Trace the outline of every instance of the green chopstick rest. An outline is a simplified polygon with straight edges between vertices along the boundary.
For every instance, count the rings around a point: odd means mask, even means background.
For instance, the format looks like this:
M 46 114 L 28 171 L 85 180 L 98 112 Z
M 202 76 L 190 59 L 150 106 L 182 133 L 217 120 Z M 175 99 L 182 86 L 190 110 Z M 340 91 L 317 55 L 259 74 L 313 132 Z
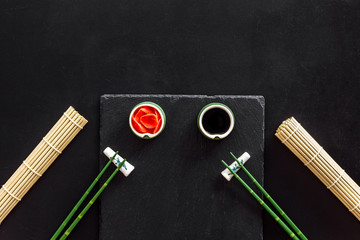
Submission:
M 225 168 L 221 173 L 224 178 L 228 181 L 230 181 L 234 175 L 232 174 L 228 168 Z M 246 152 L 245 152 L 237 159 L 241 164 L 245 164 L 250 158 L 250 155 Z M 237 161 L 234 161 L 230 166 L 230 167 L 235 173 L 240 170 L 241 166 L 239 165 Z
M 117 168 L 122 163 L 124 159 L 109 147 L 107 147 L 103 152 L 110 160 L 112 157 L 112 161 L 115 165 Z M 120 169 L 121 172 L 123 173 L 125 177 L 129 176 L 129 174 L 136 168 L 128 162 L 125 162 Z

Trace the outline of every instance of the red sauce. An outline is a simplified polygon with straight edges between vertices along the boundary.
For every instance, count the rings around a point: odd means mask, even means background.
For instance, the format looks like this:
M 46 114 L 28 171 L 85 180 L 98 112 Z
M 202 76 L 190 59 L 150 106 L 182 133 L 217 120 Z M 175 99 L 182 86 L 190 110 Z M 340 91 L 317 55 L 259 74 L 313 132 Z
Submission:
M 131 123 L 133 128 L 139 133 L 149 133 L 153 134 L 157 133 L 160 129 L 162 124 L 162 119 L 160 114 L 158 110 L 153 107 L 149 106 L 141 106 L 136 109 L 133 114 L 131 118 Z

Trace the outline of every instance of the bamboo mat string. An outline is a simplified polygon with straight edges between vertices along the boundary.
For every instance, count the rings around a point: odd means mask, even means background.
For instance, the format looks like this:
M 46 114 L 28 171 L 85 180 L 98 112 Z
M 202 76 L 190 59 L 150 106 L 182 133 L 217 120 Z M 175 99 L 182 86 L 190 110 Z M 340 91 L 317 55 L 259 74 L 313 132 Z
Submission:
M 87 124 L 87 120 L 77 112 L 71 105 L 63 114 L 60 118 L 35 148 L 3 186 L 0 190 L 0 224 L 11 211 L 49 167 L 79 132 Z
M 32 172 L 39 177 L 40 177 L 42 176 L 43 175 L 37 172 L 24 161 L 23 160 L 23 164 Z
M 348 175 L 330 156 L 295 119 L 292 117 L 282 123 L 277 130 L 275 135 L 302 161 L 304 165 L 310 169 L 333 194 L 339 199 L 358 220 L 360 220 L 360 188 Z

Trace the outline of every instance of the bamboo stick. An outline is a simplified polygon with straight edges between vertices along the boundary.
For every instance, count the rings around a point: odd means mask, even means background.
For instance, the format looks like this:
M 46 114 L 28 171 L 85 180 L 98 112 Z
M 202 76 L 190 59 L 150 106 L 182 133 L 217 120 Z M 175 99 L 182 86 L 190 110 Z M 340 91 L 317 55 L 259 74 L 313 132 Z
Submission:
M 245 183 L 243 179 L 239 177 L 235 171 L 229 166 L 228 166 L 224 160 L 222 160 L 222 162 L 224 165 L 234 176 L 246 189 L 260 204 L 274 219 L 285 231 L 290 237 L 291 238 L 296 240 L 300 240 L 295 234 L 280 218 L 261 198 Z M 238 162 L 239 164 L 241 163 L 239 162 Z
M 359 221 L 360 219 L 360 188 L 340 166 L 335 161 L 296 120 L 292 117 L 283 122 L 276 131 L 275 135 L 305 164 L 320 180 L 349 210 Z
M 96 193 L 93 197 L 84 208 L 80 213 L 74 220 L 68 228 L 64 233 L 60 239 L 61 240 L 65 240 L 70 234 L 76 226 L 81 220 L 94 203 L 105 189 L 111 181 L 115 176 L 119 170 L 123 165 L 126 161 L 126 159 L 124 159 L 120 164 L 113 172 L 111 175 Z M 116 156 L 116 155 L 117 154 L 113 155 Z
M 87 120 L 78 113 L 74 108 L 70 106 L 40 142 L 30 154 L 7 181 L 0 190 L 0 224 L 11 211 L 21 200 L 30 189 L 43 174 L 66 147 L 86 124 Z
M 291 228 L 298 236 L 301 240 L 308 240 L 307 238 L 302 232 L 288 216 L 280 207 L 270 195 L 261 185 L 253 176 L 247 169 L 242 162 L 239 161 L 231 151 L 230 154 L 233 157 L 240 167 L 240 170 L 243 170 L 247 176 L 251 179 L 258 189 L 264 194 L 265 198 L 269 200 L 269 201 L 289 225 Z
M 110 159 L 108 162 L 96 177 L 85 192 L 80 199 L 73 208 L 59 227 L 51 238 L 50 240 L 56 240 L 66 226 L 85 199 L 87 197 L 98 182 L 101 177 L 105 172 L 109 166 L 112 162 L 115 157 L 118 153 L 118 150 Z

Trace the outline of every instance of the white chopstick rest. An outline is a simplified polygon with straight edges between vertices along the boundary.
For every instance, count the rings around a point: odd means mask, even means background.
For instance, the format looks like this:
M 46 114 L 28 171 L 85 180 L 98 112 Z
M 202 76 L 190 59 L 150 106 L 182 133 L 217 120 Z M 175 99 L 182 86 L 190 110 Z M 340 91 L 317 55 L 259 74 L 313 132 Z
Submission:
M 238 159 L 239 162 L 243 164 L 244 164 L 249 160 L 250 156 L 247 152 L 244 152 Z M 233 175 L 230 171 L 230 170 L 226 168 L 226 169 L 221 172 L 221 173 L 226 180 L 229 181 L 232 179 Z M 235 161 L 230 165 L 230 168 L 235 172 L 237 172 L 240 168 L 239 164 Z
M 126 161 L 120 169 L 120 170 L 126 177 L 133 171 L 135 167 L 132 165 L 127 161 Z M 110 159 L 114 156 L 115 152 L 109 147 L 108 147 L 104 150 L 104 154 Z M 119 155 L 117 154 L 113 160 L 113 163 L 117 166 L 115 167 L 119 167 L 119 166 L 124 159 Z

